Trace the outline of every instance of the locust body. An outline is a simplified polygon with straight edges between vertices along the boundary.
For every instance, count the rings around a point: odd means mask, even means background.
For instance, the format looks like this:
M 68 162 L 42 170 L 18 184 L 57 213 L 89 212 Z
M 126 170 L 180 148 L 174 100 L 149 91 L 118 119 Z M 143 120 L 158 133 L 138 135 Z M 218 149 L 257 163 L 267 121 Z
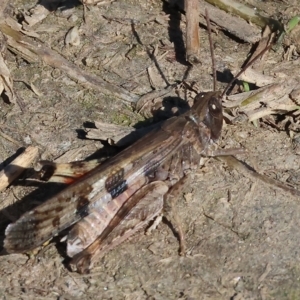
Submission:
M 198 167 L 201 156 L 213 156 L 218 153 L 213 151 L 212 145 L 220 137 L 223 120 L 221 98 L 218 92 L 197 94 L 194 104 L 190 110 L 179 116 L 168 119 L 162 126 L 151 132 L 114 157 L 107 160 L 82 176 L 58 194 L 34 209 L 26 213 L 16 222 L 7 226 L 4 247 L 9 253 L 26 252 L 39 246 L 68 227 L 73 226 L 66 238 L 68 256 L 73 257 L 71 264 L 75 270 L 83 273 L 89 271 L 94 260 L 129 237 L 162 212 L 164 200 L 175 186 L 191 172 Z

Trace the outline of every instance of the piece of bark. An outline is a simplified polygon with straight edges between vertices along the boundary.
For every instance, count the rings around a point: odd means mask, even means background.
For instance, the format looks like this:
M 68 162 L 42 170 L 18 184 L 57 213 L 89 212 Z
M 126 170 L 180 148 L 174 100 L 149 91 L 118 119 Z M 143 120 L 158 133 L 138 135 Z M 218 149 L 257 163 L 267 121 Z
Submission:
M 24 14 L 24 19 L 27 24 L 31 27 L 45 19 L 51 12 L 44 6 L 40 4 L 37 4 L 36 6 L 29 10 L 30 15 Z
M 256 43 L 261 37 L 261 29 L 249 24 L 249 23 L 242 19 L 225 12 L 203 1 L 200 1 L 200 14 L 205 18 L 205 9 L 207 9 L 209 13 L 210 20 L 217 25 L 223 29 L 229 32 L 240 39 L 252 44 Z M 206 20 L 204 20 L 203 23 L 205 26 Z M 201 23 L 201 18 L 200 21 Z
M 10 73 L 10 71 L 3 57 L 1 51 L 0 53 L 0 94 L 5 93 L 7 97 L 11 103 L 15 103 L 15 96 L 13 86 L 13 82 L 12 77 Z
M 232 13 L 242 18 L 247 22 L 253 24 L 255 24 L 260 27 L 263 28 L 268 25 L 272 27 L 274 31 L 279 30 L 285 30 L 280 22 L 276 20 L 262 15 L 256 10 L 252 7 L 245 5 L 239 1 L 240 2 L 233 0 L 205 0 L 211 4 L 216 6 L 225 11 L 229 13 Z
M 253 44 L 259 40 L 261 36 L 261 29 L 251 25 L 246 21 L 238 17 L 232 15 L 221 10 L 202 0 L 198 0 L 200 9 L 200 23 L 206 26 L 205 9 L 208 9 L 210 19 L 213 23 L 217 24 L 220 28 L 229 32 L 240 39 L 246 42 Z M 182 1 L 176 0 L 166 0 L 171 4 L 177 5 L 180 9 L 184 10 L 184 6 Z
M 0 191 L 4 190 L 7 187 L 25 171 L 31 164 L 36 158 L 38 154 L 38 148 L 33 146 L 29 146 L 26 150 L 15 159 L 0 172 Z

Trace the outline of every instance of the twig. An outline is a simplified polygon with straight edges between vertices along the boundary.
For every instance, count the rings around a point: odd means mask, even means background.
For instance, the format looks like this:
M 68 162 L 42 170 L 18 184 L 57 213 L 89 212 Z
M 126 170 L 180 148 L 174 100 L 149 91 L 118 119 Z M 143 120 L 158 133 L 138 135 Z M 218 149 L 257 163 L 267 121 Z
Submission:
M 200 46 L 199 35 L 199 4 L 198 0 L 185 0 L 186 22 L 186 59 L 189 63 L 194 64 L 196 64 L 200 62 L 199 55 Z
M 29 146 L 24 152 L 15 159 L 7 166 L 0 172 L 0 191 L 2 191 L 3 190 L 17 178 L 18 178 L 25 169 L 28 168 L 37 156 L 38 154 L 38 149 L 37 147 Z
M 20 144 L 22 143 L 20 143 L 8 135 L 4 133 L 4 132 L 0 130 L 0 136 L 1 136 L 12 143 L 18 146 L 19 147 L 23 146 Z
M 208 33 L 209 37 L 210 50 L 211 54 L 212 65 L 213 79 L 213 91 L 216 91 L 216 83 L 217 79 L 216 72 L 216 67 L 215 60 L 214 49 L 212 39 L 212 34 L 210 22 L 209 18 L 209 14 L 207 9 L 205 9 L 206 18 L 207 24 Z

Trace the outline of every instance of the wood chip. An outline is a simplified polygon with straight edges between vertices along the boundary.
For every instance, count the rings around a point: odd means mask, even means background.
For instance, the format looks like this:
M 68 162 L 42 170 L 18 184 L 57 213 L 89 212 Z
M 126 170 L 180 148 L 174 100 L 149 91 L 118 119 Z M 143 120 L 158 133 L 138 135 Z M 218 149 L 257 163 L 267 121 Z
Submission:
M 22 172 L 24 172 L 26 168 L 28 168 L 31 164 L 36 158 L 38 154 L 38 148 L 33 146 L 29 146 L 24 152 L 15 159 L 7 166 L 0 172 L 0 191 L 4 190 L 7 187 L 16 179 L 20 176 Z

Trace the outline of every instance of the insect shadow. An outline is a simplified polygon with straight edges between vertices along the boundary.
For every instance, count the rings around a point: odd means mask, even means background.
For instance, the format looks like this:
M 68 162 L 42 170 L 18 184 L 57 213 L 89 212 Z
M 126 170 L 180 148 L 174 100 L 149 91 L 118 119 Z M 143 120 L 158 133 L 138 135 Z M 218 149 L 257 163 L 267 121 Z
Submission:
M 142 121 L 137 122 L 133 127 L 135 130 L 118 140 L 113 142 L 116 147 L 118 151 L 123 150 L 128 146 L 134 142 L 159 126 L 166 120 L 172 117 L 180 115 L 190 109 L 190 107 L 186 101 L 178 97 L 169 96 L 162 99 L 160 103 L 158 103 L 157 108 L 152 107 L 151 108 L 152 104 L 150 104 L 149 111 L 151 117 L 146 119 Z M 95 123 L 89 122 L 85 122 L 84 125 L 85 129 L 77 129 L 78 138 L 82 139 L 86 139 L 87 132 L 91 129 L 96 129 Z M 114 148 L 108 146 L 110 146 L 106 140 L 101 140 L 102 144 L 107 147 L 102 151 L 107 151 L 107 156 L 111 156 L 110 150 L 113 154 L 117 153 Z M 93 159 L 97 157 L 93 156 L 87 159 Z

